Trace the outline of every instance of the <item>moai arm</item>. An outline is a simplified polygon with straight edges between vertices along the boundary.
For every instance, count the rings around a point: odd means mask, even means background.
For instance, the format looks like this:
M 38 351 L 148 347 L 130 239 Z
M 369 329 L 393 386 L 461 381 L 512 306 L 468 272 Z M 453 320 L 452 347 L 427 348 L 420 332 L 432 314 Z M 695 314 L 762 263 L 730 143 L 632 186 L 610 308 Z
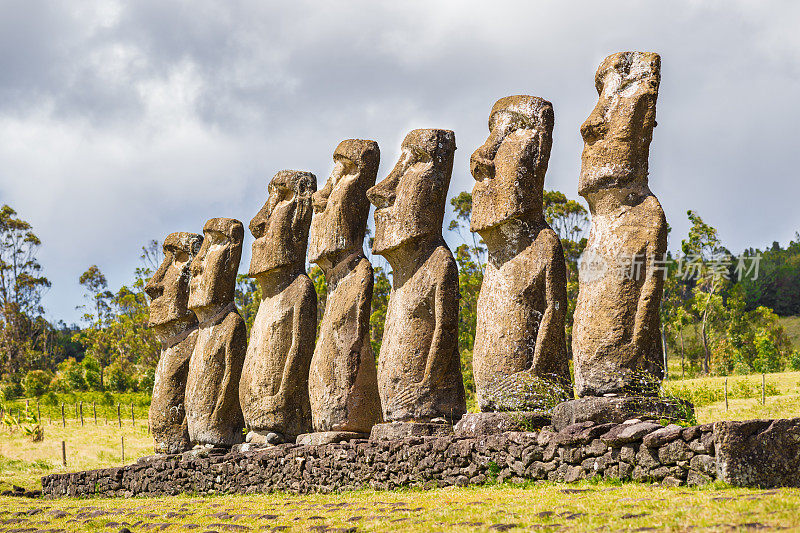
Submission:
M 457 349 L 458 315 L 459 311 L 458 274 L 455 262 L 448 254 L 444 267 L 444 271 L 437 281 L 434 296 L 434 310 L 435 328 L 427 359 L 423 383 L 430 387 L 435 387 L 446 382 L 446 374 L 450 371 L 452 351 Z
M 280 386 L 277 396 L 283 396 L 290 392 L 285 389 L 290 384 L 296 384 L 298 380 L 291 377 L 309 371 L 309 365 L 314 349 L 314 344 L 301 342 L 306 332 L 316 330 L 316 311 L 317 297 L 311 281 L 306 277 L 303 289 L 305 295 L 299 293 L 292 311 L 292 342 L 288 353 L 285 359 L 286 363 L 284 367 Z M 300 350 L 310 350 L 307 354 L 300 353 Z
M 644 277 L 639 296 L 634 325 L 633 338 L 636 348 L 636 353 L 639 357 L 651 355 L 643 352 L 650 346 L 651 339 L 655 332 L 650 331 L 654 324 L 658 327 L 658 323 L 652 317 L 658 317 L 664 283 L 663 273 L 653 268 L 650 259 L 657 260 L 663 260 L 663 252 L 667 247 L 667 223 L 663 211 L 656 201 L 658 208 L 657 235 L 655 241 L 648 240 L 645 249 L 645 256 L 643 260 L 642 271 L 638 274 Z M 649 197 L 644 201 L 649 203 L 655 197 Z
M 238 313 L 234 312 L 228 315 L 223 322 L 225 331 L 231 331 L 220 348 L 224 362 L 224 372 L 220 390 L 233 392 L 229 394 L 222 395 L 216 399 L 216 412 L 228 412 L 230 408 L 222 405 L 227 401 L 234 401 L 238 404 L 238 390 L 242 367 L 246 351 L 247 330 L 244 321 Z
M 359 292 L 356 312 L 358 316 L 357 323 L 357 329 L 355 336 L 351 345 L 352 347 L 350 355 L 351 363 L 357 367 L 360 363 L 361 353 L 364 348 L 362 344 L 363 341 L 370 342 L 370 338 L 369 329 L 370 325 L 371 305 L 373 293 L 374 281 L 373 269 L 367 260 L 362 260 L 365 265 L 367 272 L 366 280 Z M 352 375 L 354 380 L 357 376 L 355 371 Z
M 566 361 L 555 361 L 555 355 L 566 353 L 565 326 L 565 320 L 567 303 L 566 284 L 566 269 L 562 245 L 557 235 L 551 230 L 545 229 L 550 251 L 545 270 L 544 286 L 546 307 L 539 326 L 531 371 L 534 375 L 543 376 L 549 374 L 554 374 L 552 378 L 569 383 L 569 375 L 568 371 L 563 375 L 566 368 Z

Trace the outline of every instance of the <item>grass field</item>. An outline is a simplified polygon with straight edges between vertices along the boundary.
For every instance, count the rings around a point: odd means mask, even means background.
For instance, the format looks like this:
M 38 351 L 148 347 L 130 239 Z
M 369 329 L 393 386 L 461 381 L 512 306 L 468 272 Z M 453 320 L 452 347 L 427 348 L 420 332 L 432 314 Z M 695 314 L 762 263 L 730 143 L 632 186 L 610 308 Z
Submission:
M 0 497 L 0 527 L 87 531 L 152 530 L 150 524 L 174 524 L 163 528 L 168 531 L 187 531 L 186 526 L 197 525 L 196 531 L 254 531 L 284 528 L 288 531 L 356 530 L 361 531 L 498 531 L 528 529 L 560 529 L 685 530 L 694 526 L 713 531 L 785 528 L 800 530 L 800 489 L 765 491 L 728 488 L 718 484 L 700 489 L 658 487 L 633 483 L 617 484 L 584 482 L 578 485 L 534 484 L 522 485 L 497 485 L 428 491 L 356 492 L 338 495 L 273 495 L 194 497 L 190 495 L 156 499 L 24 500 Z M 115 405 L 99 406 L 96 426 L 90 407 L 84 405 L 84 426 L 75 417 L 74 405 L 65 408 L 66 427 L 62 427 L 59 407 L 41 407 L 45 441 L 35 443 L 19 429 L 0 428 L 0 491 L 15 485 L 36 490 L 44 474 L 122 465 L 121 437 L 125 439 L 125 464 L 152 453 L 152 441 L 144 418 L 147 407 L 135 402 L 135 424 L 130 420 L 130 405 L 124 410 L 121 429 L 117 422 Z M 761 406 L 761 375 L 728 377 L 728 410 L 724 400 L 725 378 L 715 377 L 666 381 L 666 392 L 695 401 L 698 424 L 726 419 L 800 417 L 800 371 L 766 375 L 766 403 Z M 66 442 L 67 467 L 61 465 L 61 440 Z M 24 401 L 13 404 L 24 409 Z
M 766 386 L 765 404 L 761 404 L 762 375 L 734 376 L 728 377 L 728 409 L 725 408 L 725 377 L 710 377 L 681 380 L 672 380 L 664 382 L 664 388 L 667 392 L 694 402 L 697 420 L 700 424 L 723 420 L 743 420 L 761 418 L 787 418 L 800 417 L 800 372 L 785 372 L 764 375 Z
M 683 531 L 693 528 L 716 531 L 789 528 L 800 529 L 800 515 L 797 511 L 800 489 L 760 490 L 727 488 L 711 486 L 700 489 L 667 488 L 629 483 L 623 485 L 583 483 L 577 485 L 549 484 L 505 485 L 424 491 L 352 492 L 343 494 L 298 496 L 282 494 L 248 496 L 174 497 L 153 499 L 23 500 L 0 497 L 0 519 L 7 527 L 43 529 L 61 528 L 71 531 L 119 531 L 123 526 L 135 531 L 406 531 L 419 532 L 442 531 L 517 531 L 538 529 L 582 531 L 597 530 L 647 530 Z

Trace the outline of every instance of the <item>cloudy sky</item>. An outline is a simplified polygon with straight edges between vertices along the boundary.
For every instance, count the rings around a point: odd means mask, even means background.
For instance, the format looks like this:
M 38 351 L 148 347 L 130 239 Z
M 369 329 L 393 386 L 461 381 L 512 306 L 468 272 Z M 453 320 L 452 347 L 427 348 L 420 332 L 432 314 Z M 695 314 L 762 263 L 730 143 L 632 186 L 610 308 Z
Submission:
M 53 286 L 45 298 L 48 318 L 76 321 L 82 290 L 76 279 L 89 265 L 98 264 L 114 289 L 131 278 L 143 244 L 177 230 L 200 231 L 205 219 L 223 215 L 248 222 L 266 200 L 266 183 L 276 171 L 286 168 L 311 170 L 322 184 L 332 168 L 331 153 L 340 140 L 353 137 L 377 139 L 382 150 L 381 179 L 395 162 L 403 135 L 412 128 L 433 127 L 455 130 L 458 148 L 450 195 L 472 188 L 468 156 L 485 139 L 487 114 L 494 100 L 509 94 L 532 94 L 552 100 L 557 118 L 546 186 L 575 198 L 582 143 L 578 128 L 597 101 L 592 76 L 605 55 L 622 50 L 658 51 L 662 57 L 662 79 L 651 159 L 651 187 L 663 204 L 673 229 L 670 246 L 674 250 L 687 230 L 685 211 L 693 208 L 718 229 L 731 251 L 789 241 L 800 228 L 800 134 L 800 3 L 791 1 L 567 2 L 433 0 L 312 2 L 130 0 L 50 2 L 34 0 L 0 0 L 0 199 L 32 224 L 44 243 L 39 257 Z

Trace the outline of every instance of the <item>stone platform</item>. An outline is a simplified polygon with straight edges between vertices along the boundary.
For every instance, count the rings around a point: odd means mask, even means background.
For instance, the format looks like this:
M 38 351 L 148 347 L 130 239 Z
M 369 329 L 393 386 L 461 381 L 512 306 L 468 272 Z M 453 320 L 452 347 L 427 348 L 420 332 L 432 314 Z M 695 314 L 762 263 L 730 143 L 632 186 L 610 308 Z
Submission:
M 453 429 L 457 437 L 477 437 L 482 435 L 495 434 L 513 431 L 530 431 L 539 430 L 551 424 L 551 416 L 547 413 L 536 411 L 513 411 L 509 412 L 494 412 L 466 413 Z
M 382 423 L 374 425 L 369 436 L 370 440 L 376 440 L 393 441 L 413 437 L 445 437 L 453 435 L 453 427 L 450 423 L 428 422 L 391 422 L 389 423 Z
M 657 397 L 641 396 L 616 396 L 612 397 L 587 397 L 571 400 L 557 404 L 553 409 L 552 418 L 552 425 L 558 430 L 576 423 L 591 421 L 599 424 L 610 423 L 622 423 L 630 419 L 651 420 L 658 420 L 665 419 L 676 422 L 685 420 L 693 414 L 694 408 L 690 402 L 678 399 L 665 399 Z
M 352 440 L 369 438 L 369 434 L 365 433 L 361 433 L 341 431 L 330 431 L 326 432 L 318 432 L 302 434 L 296 438 L 296 443 L 300 445 L 321 445 L 342 442 Z
M 624 424 L 585 422 L 570 425 L 557 432 L 549 427 L 537 432 L 509 432 L 472 438 L 445 437 L 412 437 L 395 441 L 358 440 L 324 445 L 281 444 L 276 446 L 239 445 L 232 450 L 208 449 L 179 454 L 147 457 L 123 467 L 45 476 L 42 480 L 43 498 L 94 496 L 117 497 L 174 495 L 182 493 L 198 494 L 291 492 L 296 493 L 347 491 L 366 488 L 385 490 L 406 487 L 428 488 L 482 484 L 490 480 L 517 482 L 536 480 L 568 482 L 595 477 L 676 485 L 700 485 L 718 478 L 737 486 L 800 486 L 800 418 L 788 420 L 721 422 L 685 428 L 677 425 L 666 426 L 650 421 L 630 421 Z

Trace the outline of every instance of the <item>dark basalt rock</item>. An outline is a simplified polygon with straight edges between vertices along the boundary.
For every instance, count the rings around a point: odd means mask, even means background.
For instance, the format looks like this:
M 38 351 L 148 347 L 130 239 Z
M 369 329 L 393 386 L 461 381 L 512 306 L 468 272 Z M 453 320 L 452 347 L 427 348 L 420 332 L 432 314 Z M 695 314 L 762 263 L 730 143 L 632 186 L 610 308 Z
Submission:
M 733 421 L 715 422 L 713 431 L 716 454 L 716 468 L 719 479 L 736 486 L 778 487 L 783 486 L 800 487 L 800 418 L 792 419 Z
M 560 403 L 553 408 L 552 423 L 556 430 L 560 430 L 572 424 L 589 421 L 599 424 L 608 423 L 619 423 L 634 419 L 658 419 L 681 420 L 693 411 L 693 405 L 685 400 L 671 399 L 667 400 L 662 398 L 642 396 L 627 396 L 623 397 L 587 397 Z
M 549 414 L 537 411 L 513 411 L 511 412 L 494 412 L 468 413 L 463 416 L 454 429 L 456 436 L 463 437 L 475 437 L 480 435 L 504 433 L 510 431 L 530 431 L 540 429 L 550 424 L 551 418 Z

